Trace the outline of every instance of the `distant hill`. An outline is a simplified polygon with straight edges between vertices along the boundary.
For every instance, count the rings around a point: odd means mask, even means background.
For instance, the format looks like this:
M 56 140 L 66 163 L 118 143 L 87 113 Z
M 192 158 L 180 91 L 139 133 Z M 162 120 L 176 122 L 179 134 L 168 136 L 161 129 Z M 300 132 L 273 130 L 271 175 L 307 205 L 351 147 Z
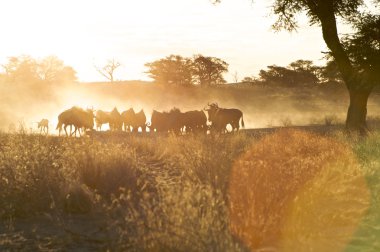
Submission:
M 107 85 L 111 84 L 114 85 L 134 85 L 149 84 L 153 84 L 153 82 L 152 81 L 134 80 L 125 80 L 121 81 L 114 81 L 113 83 L 109 82 L 80 82 L 79 84 L 87 84 L 104 85 L 102 84 Z

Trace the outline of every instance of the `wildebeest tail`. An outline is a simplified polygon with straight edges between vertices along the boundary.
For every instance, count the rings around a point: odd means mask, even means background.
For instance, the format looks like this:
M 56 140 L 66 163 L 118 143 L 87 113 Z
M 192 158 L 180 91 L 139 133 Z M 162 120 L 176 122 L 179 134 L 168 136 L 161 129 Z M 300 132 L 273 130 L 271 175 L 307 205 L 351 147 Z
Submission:
M 61 130 L 62 126 L 62 122 L 60 121 L 59 120 L 56 128 L 56 130 Z
M 241 125 L 244 129 L 245 126 L 243 118 L 243 114 L 242 113 L 241 121 Z

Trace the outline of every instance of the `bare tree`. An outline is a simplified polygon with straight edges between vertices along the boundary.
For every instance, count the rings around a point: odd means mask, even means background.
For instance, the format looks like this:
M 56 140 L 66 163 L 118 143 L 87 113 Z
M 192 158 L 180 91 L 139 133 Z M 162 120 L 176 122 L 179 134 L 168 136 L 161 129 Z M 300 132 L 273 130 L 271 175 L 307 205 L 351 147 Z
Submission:
M 121 65 L 122 64 L 114 59 L 110 59 L 112 60 L 108 60 L 106 65 L 103 67 L 102 68 L 95 65 L 94 66 L 97 71 L 103 76 L 108 79 L 111 83 L 114 82 L 114 74 L 115 70 L 121 66 Z
M 233 74 L 232 72 L 232 76 L 234 83 L 237 83 L 239 80 L 239 76 L 237 71 L 236 70 Z

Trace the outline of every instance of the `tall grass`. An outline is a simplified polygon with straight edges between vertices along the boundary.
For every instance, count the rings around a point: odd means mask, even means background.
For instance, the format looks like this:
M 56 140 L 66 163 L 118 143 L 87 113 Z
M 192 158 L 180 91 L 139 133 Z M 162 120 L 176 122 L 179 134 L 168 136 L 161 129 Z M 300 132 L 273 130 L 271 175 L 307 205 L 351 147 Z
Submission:
M 232 137 L 218 137 L 194 136 L 178 137 L 174 136 L 113 138 L 105 139 L 44 137 L 24 134 L 0 134 L 0 177 L 2 182 L 0 186 L 0 218 L 16 225 L 19 218 L 33 218 L 47 214 L 53 221 L 61 224 L 61 228 L 69 234 L 73 234 L 65 223 L 68 217 L 80 214 L 98 216 L 104 220 L 102 230 L 103 236 L 100 247 L 121 250 L 143 251 L 171 250 L 190 251 L 219 250 L 232 250 L 237 251 L 243 249 L 230 233 L 228 222 L 225 192 L 227 191 L 229 171 L 234 158 L 243 151 L 249 140 L 242 134 Z M 83 240 L 82 234 L 77 234 Z
M 30 248 L 52 250 L 67 250 L 78 249 L 82 251 L 248 251 L 256 249 L 277 249 L 281 251 L 303 251 L 307 250 L 332 251 L 359 251 L 363 249 L 375 251 L 378 247 L 380 219 L 378 196 L 380 192 L 380 135 L 376 134 L 364 140 L 352 140 L 340 135 L 329 137 L 293 130 L 281 130 L 271 135 L 252 138 L 243 133 L 218 136 L 142 136 L 75 138 L 0 133 L 0 221 L 6 225 L 0 225 L 0 249 L 14 250 Z

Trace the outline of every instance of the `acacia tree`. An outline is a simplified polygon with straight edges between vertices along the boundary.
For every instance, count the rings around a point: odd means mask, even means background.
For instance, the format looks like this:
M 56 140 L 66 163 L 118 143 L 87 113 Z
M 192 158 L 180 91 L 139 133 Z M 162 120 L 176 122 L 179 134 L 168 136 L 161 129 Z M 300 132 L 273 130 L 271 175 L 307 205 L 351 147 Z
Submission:
M 262 82 L 275 84 L 279 84 L 291 87 L 296 87 L 309 85 L 319 83 L 318 75 L 319 70 L 320 72 L 320 67 L 313 65 L 312 61 L 304 60 L 297 60 L 297 61 L 290 63 L 288 67 L 284 67 L 273 65 L 267 66 L 268 70 L 260 70 L 259 75 Z
M 167 57 L 153 62 L 147 63 L 145 65 L 148 69 L 146 72 L 150 78 L 151 78 L 158 84 L 168 85 L 189 86 L 193 84 L 192 71 L 192 64 L 191 59 L 183 57 L 179 55 L 171 55 Z
M 203 86 L 207 86 L 219 84 L 222 84 L 226 82 L 222 74 L 228 71 L 228 63 L 218 58 L 214 57 L 208 57 L 201 55 L 195 55 L 193 58 L 193 74 L 195 78 L 197 84 Z
M 278 18 L 273 27 L 275 30 L 284 29 L 291 31 L 297 29 L 297 21 L 296 17 L 298 13 L 306 13 L 309 19 L 311 25 L 316 24 L 320 26 L 322 30 L 322 36 L 336 63 L 349 93 L 350 101 L 346 119 L 346 129 L 367 133 L 366 117 L 367 113 L 367 104 L 369 96 L 375 84 L 378 84 L 378 80 L 370 76 L 374 73 L 363 67 L 361 72 L 355 66 L 347 50 L 344 46 L 341 39 L 338 34 L 337 21 L 338 17 L 351 24 L 355 25 L 359 19 L 357 18 L 361 13 L 360 9 L 364 4 L 364 0 L 273 0 L 273 12 Z M 380 0 L 372 0 L 378 4 Z M 212 0 L 216 3 L 222 0 Z
M 353 64 L 355 69 L 359 72 L 363 72 L 365 77 L 369 78 L 371 83 L 380 83 L 380 15 L 365 14 L 359 16 L 355 22 L 355 26 L 357 30 L 356 34 L 346 35 L 343 39 L 343 43 L 344 47 L 348 53 L 349 57 Z

